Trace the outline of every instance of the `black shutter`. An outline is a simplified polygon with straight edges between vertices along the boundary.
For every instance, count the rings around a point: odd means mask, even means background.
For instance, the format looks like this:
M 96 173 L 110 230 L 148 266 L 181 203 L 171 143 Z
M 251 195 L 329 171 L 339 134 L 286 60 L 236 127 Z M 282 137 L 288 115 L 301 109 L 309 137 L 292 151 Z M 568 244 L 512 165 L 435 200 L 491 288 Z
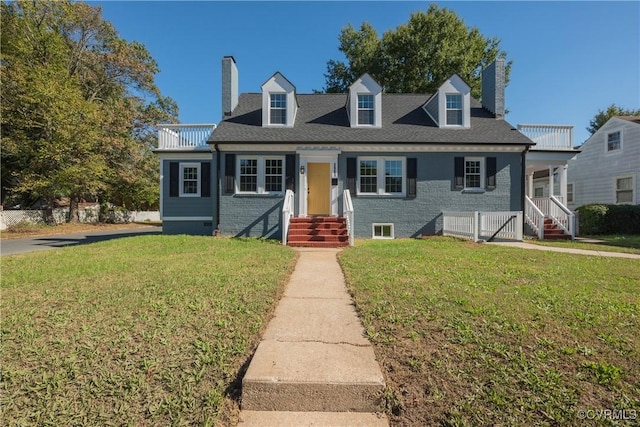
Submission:
M 496 157 L 486 157 L 486 185 L 487 189 L 495 189 L 496 187 L 497 160 Z
M 285 164 L 286 169 L 285 176 L 286 189 L 288 190 L 295 191 L 296 161 L 296 156 L 293 154 L 287 154 L 285 160 Z
M 357 158 L 351 157 L 346 159 L 347 163 L 347 172 L 346 187 L 350 192 L 352 197 L 355 197 L 357 192 L 356 188 L 357 170 Z
M 211 197 L 211 166 L 210 162 L 201 162 L 201 197 Z
M 464 157 L 455 157 L 454 162 L 454 173 L 455 177 L 454 182 L 454 189 L 464 189 Z
M 417 158 L 407 158 L 407 188 L 406 193 L 408 198 L 415 198 L 417 195 Z
M 169 197 L 179 197 L 179 162 L 170 162 L 169 166 Z
M 225 154 L 225 193 L 229 194 L 233 194 L 235 191 L 235 165 L 236 163 L 235 158 L 235 154 Z

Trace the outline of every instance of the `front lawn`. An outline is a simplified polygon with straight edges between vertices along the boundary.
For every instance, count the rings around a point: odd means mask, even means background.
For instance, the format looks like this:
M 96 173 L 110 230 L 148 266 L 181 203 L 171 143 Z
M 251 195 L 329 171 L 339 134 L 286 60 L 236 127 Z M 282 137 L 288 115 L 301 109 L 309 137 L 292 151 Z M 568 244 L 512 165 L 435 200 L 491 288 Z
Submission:
M 280 297 L 295 261 L 295 252 L 271 242 L 187 236 L 142 236 L 43 252 L 3 257 L 0 309 L 2 314 L 1 399 L 3 425 L 213 425 L 220 422 L 219 413 L 223 407 L 231 407 L 229 396 L 237 392 L 236 377 L 257 344 L 264 325 Z
M 363 241 L 340 254 L 340 260 L 360 315 L 387 380 L 386 404 L 393 426 L 440 425 L 583 425 L 585 417 L 594 418 L 604 411 L 629 418 L 640 418 L 640 261 L 536 251 L 477 244 L 439 237 L 421 240 Z M 609 424 L 605 416 L 601 415 L 596 424 Z

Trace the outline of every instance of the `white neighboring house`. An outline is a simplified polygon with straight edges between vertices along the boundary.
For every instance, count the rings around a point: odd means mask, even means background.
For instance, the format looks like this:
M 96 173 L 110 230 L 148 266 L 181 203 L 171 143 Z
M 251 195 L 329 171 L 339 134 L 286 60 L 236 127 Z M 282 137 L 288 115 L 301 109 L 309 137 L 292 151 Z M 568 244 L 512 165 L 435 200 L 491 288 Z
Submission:
M 640 116 L 616 116 L 611 118 L 580 147 L 580 153 L 568 162 L 567 179 L 567 203 L 569 208 L 574 209 L 587 204 L 599 203 L 606 204 L 640 204 L 639 192 L 640 188 Z

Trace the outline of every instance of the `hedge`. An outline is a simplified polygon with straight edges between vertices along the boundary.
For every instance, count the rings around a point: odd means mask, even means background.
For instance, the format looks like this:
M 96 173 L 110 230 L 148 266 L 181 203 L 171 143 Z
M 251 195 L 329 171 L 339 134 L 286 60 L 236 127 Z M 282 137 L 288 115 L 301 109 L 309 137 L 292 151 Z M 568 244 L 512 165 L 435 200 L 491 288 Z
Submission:
M 581 235 L 604 234 L 640 234 L 640 205 L 619 205 L 591 204 L 582 206 L 576 209 L 579 213 L 579 230 Z

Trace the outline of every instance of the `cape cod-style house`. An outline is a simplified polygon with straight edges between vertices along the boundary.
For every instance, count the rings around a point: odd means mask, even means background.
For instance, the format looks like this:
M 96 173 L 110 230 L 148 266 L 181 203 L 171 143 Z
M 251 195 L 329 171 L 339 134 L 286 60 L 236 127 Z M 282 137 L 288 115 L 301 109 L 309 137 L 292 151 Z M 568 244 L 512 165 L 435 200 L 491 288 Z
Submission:
M 572 235 L 571 222 L 563 210 L 563 218 L 553 218 L 554 201 L 545 205 L 534 200 L 531 180 L 536 170 L 564 167 L 576 151 L 554 139 L 536 141 L 504 121 L 505 89 L 504 60 L 496 60 L 482 74 L 482 103 L 472 97 L 468 84 L 454 74 L 432 94 L 386 94 L 373 78 L 365 73 L 343 94 L 299 94 L 294 84 L 278 71 L 266 80 L 257 93 L 238 93 L 238 69 L 232 56 L 222 58 L 222 121 L 217 125 L 158 125 L 159 143 L 156 153 L 160 159 L 162 232 L 276 238 L 290 245 L 347 245 L 356 238 L 392 238 L 439 234 L 450 231 L 477 239 L 484 232 L 512 230 L 513 238 L 522 238 L 523 228 L 544 237 L 544 228 L 561 228 L 561 234 Z M 555 136 L 566 129 L 546 125 L 544 131 Z

